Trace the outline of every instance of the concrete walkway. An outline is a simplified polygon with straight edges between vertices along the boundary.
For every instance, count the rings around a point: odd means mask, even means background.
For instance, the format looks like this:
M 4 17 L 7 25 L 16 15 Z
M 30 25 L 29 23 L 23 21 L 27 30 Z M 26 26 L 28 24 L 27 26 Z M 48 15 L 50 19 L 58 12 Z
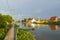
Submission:
M 14 40 L 14 27 L 12 27 L 8 32 L 4 40 Z

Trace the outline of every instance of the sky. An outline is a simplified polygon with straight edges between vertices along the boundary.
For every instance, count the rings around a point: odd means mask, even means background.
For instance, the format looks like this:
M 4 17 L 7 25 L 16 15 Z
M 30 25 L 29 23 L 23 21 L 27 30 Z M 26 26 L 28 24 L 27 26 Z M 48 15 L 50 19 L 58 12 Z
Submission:
M 60 0 L 0 0 L 0 13 L 2 14 L 6 14 L 4 15 L 8 14 L 12 16 L 15 20 L 18 20 L 31 17 L 36 18 L 40 18 L 44 19 L 48 18 L 52 16 L 56 16 L 60 17 Z

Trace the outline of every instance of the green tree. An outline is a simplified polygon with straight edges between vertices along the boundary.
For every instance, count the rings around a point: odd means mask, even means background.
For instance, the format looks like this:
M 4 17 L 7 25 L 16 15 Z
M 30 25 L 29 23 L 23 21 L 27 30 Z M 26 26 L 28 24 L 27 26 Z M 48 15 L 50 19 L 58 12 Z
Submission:
M 0 13 L 0 27 L 6 27 L 4 26 L 9 25 L 13 22 L 11 21 L 14 21 L 12 17 L 9 15 L 1 15 Z

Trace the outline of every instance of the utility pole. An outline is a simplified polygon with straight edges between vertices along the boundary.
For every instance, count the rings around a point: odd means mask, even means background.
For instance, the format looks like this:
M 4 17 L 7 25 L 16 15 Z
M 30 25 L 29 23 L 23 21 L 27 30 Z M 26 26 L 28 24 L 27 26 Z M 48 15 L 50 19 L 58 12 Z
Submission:
M 14 9 L 10 8 L 9 2 L 8 4 L 8 0 L 6 0 L 7 4 L 7 8 L 12 14 L 13 17 L 14 15 L 15 9 L 13 8 Z M 14 40 L 16 40 L 17 39 L 16 30 L 14 23 L 14 20 L 12 23 L 12 26 L 14 30 Z

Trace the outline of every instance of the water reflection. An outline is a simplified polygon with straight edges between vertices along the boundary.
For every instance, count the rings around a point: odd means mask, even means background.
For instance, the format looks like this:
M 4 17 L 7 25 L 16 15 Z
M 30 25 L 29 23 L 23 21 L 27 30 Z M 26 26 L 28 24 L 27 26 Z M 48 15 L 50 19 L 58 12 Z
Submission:
M 58 25 L 50 25 L 50 29 L 53 30 L 57 31 L 58 29 Z
M 22 24 L 26 27 L 34 28 L 38 27 L 36 28 L 43 27 L 49 27 L 51 29 L 49 30 L 53 30 L 57 31 L 59 26 L 58 25 L 54 25 L 42 24 L 37 24 L 31 23 L 33 24 Z
M 31 23 L 33 24 L 23 24 L 26 26 L 30 27 L 34 27 L 39 26 L 37 27 L 44 26 L 49 26 L 46 24 L 47 25 L 43 24 L 37 24 Z
M 36 40 L 60 40 L 60 26 L 58 25 L 49 25 L 45 24 L 47 25 L 43 24 L 32 24 L 34 23 L 30 24 L 29 23 L 25 24 L 21 24 L 20 27 L 23 28 L 27 28 L 31 29 L 29 28 L 33 29 L 29 31 L 36 36 Z M 33 30 L 33 31 L 32 32 L 32 30 Z

